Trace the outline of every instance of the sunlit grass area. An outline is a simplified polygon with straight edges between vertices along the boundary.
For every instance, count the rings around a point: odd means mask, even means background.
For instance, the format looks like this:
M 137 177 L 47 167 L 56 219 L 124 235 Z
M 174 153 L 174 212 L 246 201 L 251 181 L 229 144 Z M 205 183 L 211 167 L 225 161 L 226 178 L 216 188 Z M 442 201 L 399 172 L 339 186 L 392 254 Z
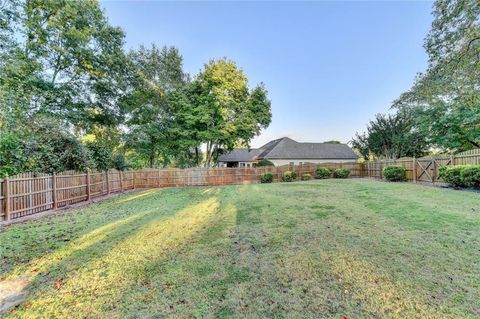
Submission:
M 0 279 L 15 279 L 24 276 L 31 282 L 30 295 L 22 305 L 6 314 L 6 318 L 113 318 L 194 317 L 253 317 L 398 318 L 472 318 L 480 316 L 480 194 L 406 184 L 395 184 L 356 179 L 272 184 L 152 190 L 140 191 L 81 208 L 63 215 L 11 226 L 0 233 Z

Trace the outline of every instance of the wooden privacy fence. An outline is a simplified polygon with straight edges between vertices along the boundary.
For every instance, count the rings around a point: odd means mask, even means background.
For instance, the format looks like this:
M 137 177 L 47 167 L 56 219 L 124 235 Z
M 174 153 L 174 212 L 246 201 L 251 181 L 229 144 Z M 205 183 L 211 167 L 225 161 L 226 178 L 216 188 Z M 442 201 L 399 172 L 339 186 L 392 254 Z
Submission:
M 60 208 L 83 201 L 87 201 L 100 196 L 133 188 L 133 172 L 129 171 L 123 172 L 113 170 L 106 172 L 88 172 L 84 173 L 74 172 L 65 172 L 51 175 L 47 174 L 41 174 L 25 173 L 3 179 L 0 183 L 0 221 L 14 219 L 52 209 Z
M 255 183 L 259 182 L 260 174 L 270 171 L 274 176 L 274 182 L 280 181 L 284 172 L 288 170 L 294 170 L 300 178 L 302 174 L 307 173 L 314 174 L 315 170 L 319 165 L 308 164 L 299 166 L 293 166 L 250 168 L 211 168 L 167 169 L 144 169 L 133 171 L 123 171 L 111 170 L 107 172 L 65 172 L 57 174 L 41 174 L 25 173 L 0 180 L 0 221 L 15 219 L 45 211 L 59 208 L 109 194 L 137 188 L 153 188 L 191 186 L 211 186 Z M 342 167 L 351 170 L 351 176 L 363 176 L 363 164 L 353 162 L 351 163 L 326 163 L 320 165 L 334 169 Z
M 397 165 L 404 167 L 406 171 L 406 179 L 410 182 L 417 182 L 445 184 L 441 178 L 439 172 L 439 168 L 442 166 L 469 165 L 480 165 L 480 149 L 475 149 L 473 150 L 453 155 L 441 155 L 432 157 L 412 158 L 402 158 L 394 160 L 384 160 L 368 161 L 364 163 L 364 175 L 375 178 L 383 179 L 383 169 L 388 166 Z
M 208 186 L 259 183 L 260 174 L 268 172 L 272 173 L 274 182 L 280 181 L 284 172 L 288 170 L 294 170 L 300 179 L 304 173 L 314 174 L 317 167 L 327 167 L 332 169 L 343 168 L 350 170 L 350 177 L 369 177 L 383 179 L 383 168 L 392 165 L 402 165 L 406 170 L 407 181 L 439 184 L 444 183 L 439 176 L 439 167 L 443 165 L 455 165 L 480 164 L 480 149 L 449 156 L 443 156 L 418 158 L 404 158 L 396 160 L 381 160 L 364 162 L 306 164 L 298 166 L 265 167 L 253 168 L 211 168 L 167 169 L 144 169 L 133 171 L 123 171 L 111 170 L 107 172 L 65 172 L 51 175 L 26 173 L 0 180 L 0 221 L 14 219 L 53 209 L 59 208 L 109 194 L 137 188 L 153 188 L 191 186 Z

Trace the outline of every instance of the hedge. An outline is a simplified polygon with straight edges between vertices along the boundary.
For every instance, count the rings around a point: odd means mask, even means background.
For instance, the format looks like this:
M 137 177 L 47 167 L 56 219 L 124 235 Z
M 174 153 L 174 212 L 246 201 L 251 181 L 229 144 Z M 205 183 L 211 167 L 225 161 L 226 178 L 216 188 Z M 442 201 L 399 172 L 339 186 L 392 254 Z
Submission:
M 266 172 L 268 173 L 264 173 L 260 175 L 260 182 L 263 183 L 272 183 L 273 179 L 273 175 L 274 174 Z
M 336 178 L 347 178 L 349 176 L 350 172 L 350 170 L 341 168 L 337 169 L 335 169 L 333 173 L 333 177 Z
M 318 167 L 315 172 L 315 178 L 318 179 L 325 179 L 331 177 L 332 173 L 331 169 L 324 167 Z
M 384 176 L 386 180 L 394 182 L 405 181 L 406 179 L 406 172 L 405 168 L 401 166 L 393 165 L 394 166 L 389 166 L 384 168 L 383 171 L 383 176 Z
M 455 187 L 480 188 L 480 165 L 460 165 L 456 166 L 450 166 L 452 167 L 443 166 L 439 168 L 440 176 L 444 181 Z

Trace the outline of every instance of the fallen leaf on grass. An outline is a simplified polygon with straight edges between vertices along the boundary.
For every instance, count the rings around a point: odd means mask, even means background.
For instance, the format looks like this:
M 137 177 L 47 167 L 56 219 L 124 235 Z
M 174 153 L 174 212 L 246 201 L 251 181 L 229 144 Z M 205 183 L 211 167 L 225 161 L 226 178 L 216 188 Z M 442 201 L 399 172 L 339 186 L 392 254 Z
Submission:
M 61 278 L 59 278 L 55 280 L 54 284 L 54 288 L 58 290 L 63 286 L 63 279 Z

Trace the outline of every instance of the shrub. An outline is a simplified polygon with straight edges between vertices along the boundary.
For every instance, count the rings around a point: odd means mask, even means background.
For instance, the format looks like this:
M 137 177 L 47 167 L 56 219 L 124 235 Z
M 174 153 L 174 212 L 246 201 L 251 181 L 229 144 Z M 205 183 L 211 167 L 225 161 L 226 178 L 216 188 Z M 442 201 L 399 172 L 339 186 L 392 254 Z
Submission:
M 282 181 L 287 182 L 291 182 L 295 180 L 297 176 L 296 172 L 292 171 L 288 171 L 284 172 L 282 177 Z
M 273 166 L 275 165 L 270 161 L 265 159 L 263 159 L 259 161 L 256 165 L 256 167 Z
M 315 178 L 318 179 L 325 179 L 331 177 L 332 173 L 331 169 L 324 167 L 318 167 L 315 172 Z
M 454 166 L 448 167 L 444 166 L 439 168 L 440 177 L 446 182 L 455 187 L 465 187 L 480 188 L 480 165 L 460 165 L 458 166 Z
M 388 166 L 383 169 L 383 174 L 386 180 L 393 182 L 405 181 L 406 177 L 406 172 L 404 167 L 400 166 Z
M 303 173 L 305 174 L 302 174 L 302 180 L 311 180 L 312 177 L 311 174 L 307 173 Z
M 341 168 L 337 169 L 335 169 L 333 173 L 333 177 L 336 178 L 347 178 L 349 176 L 350 172 L 350 170 Z
M 480 165 L 467 165 L 469 166 L 464 166 L 462 170 L 461 171 L 461 178 L 463 183 L 466 187 L 479 188 L 480 188 Z
M 273 174 L 271 173 L 264 173 L 260 175 L 260 179 L 261 183 L 272 183 L 273 179 Z
M 465 187 L 465 186 L 462 179 L 461 174 L 463 167 L 464 166 L 452 166 L 454 167 L 441 166 L 439 169 L 439 174 L 442 179 L 446 182 L 452 186 L 457 187 Z

